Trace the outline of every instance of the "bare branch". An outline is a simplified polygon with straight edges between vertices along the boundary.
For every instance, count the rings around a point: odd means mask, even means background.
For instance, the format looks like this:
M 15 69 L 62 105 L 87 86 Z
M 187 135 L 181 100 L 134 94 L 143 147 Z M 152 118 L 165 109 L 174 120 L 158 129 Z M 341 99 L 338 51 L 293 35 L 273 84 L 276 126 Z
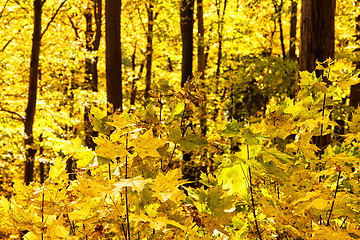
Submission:
M 80 42 L 81 39 L 78 32 L 78 28 L 77 28 L 69 15 L 67 13 L 67 16 L 74 31 L 77 38 L 77 40 L 79 40 Z
M 57 15 L 60 10 L 67 0 L 64 0 L 60 5 L 53 16 L 52 17 L 48 23 L 45 29 L 41 35 L 41 39 L 45 33 L 48 29 L 50 25 L 53 21 Z M 45 0 L 42 2 L 44 3 Z

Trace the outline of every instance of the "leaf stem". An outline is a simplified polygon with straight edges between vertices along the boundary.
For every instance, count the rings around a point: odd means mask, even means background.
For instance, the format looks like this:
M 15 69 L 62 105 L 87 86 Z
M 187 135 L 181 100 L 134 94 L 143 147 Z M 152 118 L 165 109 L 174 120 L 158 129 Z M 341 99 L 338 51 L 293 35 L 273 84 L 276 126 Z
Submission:
M 340 230 L 342 228 L 348 217 L 347 215 L 340 226 Z
M 260 240 L 262 240 L 261 232 L 260 231 L 258 226 L 256 214 L 255 207 L 254 199 L 253 195 L 253 191 L 251 179 L 251 169 L 249 166 L 249 181 L 251 197 L 252 206 L 254 219 L 255 219 L 255 224 L 258 235 Z
M 328 218 L 327 222 L 327 226 L 330 226 L 330 221 L 333 210 L 334 205 L 336 197 L 337 191 L 338 193 L 339 182 L 341 174 L 341 172 L 340 170 L 338 175 L 337 182 L 337 183 L 334 195 L 334 200 L 333 198 L 332 204 Z
M 319 145 L 320 147 L 319 160 L 323 159 L 322 158 L 323 140 L 324 142 L 323 137 L 323 125 L 321 122 L 320 133 L 320 138 Z M 324 93 L 324 96 L 322 110 L 322 117 L 326 116 L 325 115 L 326 96 L 326 93 Z M 320 172 L 322 169 L 322 165 L 320 162 L 319 168 Z M 322 176 L 319 176 L 319 182 L 323 181 L 322 180 Z
M 128 187 L 125 187 L 125 192 L 126 210 L 126 216 L 127 226 L 128 240 L 130 240 L 130 228 L 129 215 L 129 211 L 128 194 Z M 125 179 L 128 179 L 128 155 L 126 155 L 125 160 L 126 158 L 125 165 Z M 128 149 L 128 135 L 127 133 L 126 140 L 126 149 Z
M 184 109 L 182 115 L 180 125 L 180 129 L 182 129 L 182 132 L 181 137 L 183 138 L 185 135 L 187 128 L 188 127 L 183 127 L 183 123 L 185 118 L 185 113 L 186 105 L 187 105 L 185 102 L 184 107 Z M 172 154 L 169 161 L 167 165 L 164 170 L 163 168 L 160 169 L 164 172 L 169 168 L 174 155 L 174 153 L 178 145 L 176 142 L 175 145 L 173 149 Z

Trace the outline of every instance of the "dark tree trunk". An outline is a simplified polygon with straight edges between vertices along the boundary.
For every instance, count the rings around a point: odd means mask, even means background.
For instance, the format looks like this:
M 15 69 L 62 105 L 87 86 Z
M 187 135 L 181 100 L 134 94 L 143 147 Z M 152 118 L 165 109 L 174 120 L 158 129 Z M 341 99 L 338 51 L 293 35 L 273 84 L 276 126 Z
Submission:
M 356 108 L 359 106 L 360 102 L 360 84 L 356 84 L 351 86 L 350 97 L 350 106 L 352 106 Z M 360 13 L 356 18 L 356 27 L 355 32 L 356 30 L 355 38 L 356 36 L 356 41 L 358 44 L 358 48 L 354 51 L 360 51 Z M 356 62 L 356 68 L 359 69 L 360 69 L 360 62 Z M 357 1 L 357 6 L 360 7 L 360 0 Z
M 201 78 L 204 79 L 205 73 L 205 56 L 204 37 L 204 28 L 203 9 L 203 0 L 197 0 L 197 8 L 198 28 L 198 72 L 201 73 Z
M 300 51 L 299 58 L 299 71 L 307 71 L 311 72 L 315 70 L 315 61 L 323 62 L 328 58 L 334 58 L 335 50 L 335 43 L 334 45 L 335 35 L 334 21 L 336 0 L 302 0 L 301 21 Z
M 101 35 L 102 15 L 102 0 L 94 0 L 94 15 L 96 28 L 95 32 L 95 36 L 93 44 L 93 48 L 94 52 L 99 50 Z M 92 89 L 94 92 L 98 92 L 98 71 L 97 67 L 98 63 L 98 55 L 96 55 L 92 64 Z
M 86 30 L 85 34 L 86 38 L 86 48 L 88 52 L 98 51 L 100 43 L 101 33 L 101 0 L 93 0 L 92 8 L 88 8 L 84 14 L 86 21 Z M 97 71 L 98 55 L 93 58 L 87 58 L 85 61 L 85 73 L 86 89 L 87 89 L 93 92 L 98 92 L 98 69 Z M 97 137 L 98 133 L 92 129 L 92 126 L 90 120 L 90 104 L 85 106 L 84 113 L 85 137 L 85 145 L 90 148 L 94 150 L 96 146 L 93 140 L 93 137 Z M 94 17 L 95 21 L 96 29 L 94 33 L 92 25 Z M 73 164 L 70 160 L 68 163 L 71 165 Z M 72 167 L 68 166 L 68 170 Z M 95 33 L 95 38 L 93 37 Z
M 120 19 L 121 13 L 121 0 L 107 0 L 105 1 L 106 37 L 106 69 L 107 99 L 108 103 L 112 105 L 114 111 L 117 110 L 122 111 L 122 82 L 121 67 L 122 63 L 121 58 L 121 40 L 120 36 L 121 32 L 121 23 Z
M 278 22 L 279 26 L 280 36 L 281 47 L 282 51 L 283 59 L 286 59 L 286 55 L 285 48 L 283 32 L 282 21 L 282 17 L 281 17 L 283 6 L 283 0 L 280 1 L 280 4 L 277 3 L 277 0 L 273 0 L 273 6 L 274 4 L 276 18 Z
M 146 56 L 146 79 L 145 84 L 146 82 L 145 95 L 144 93 L 145 100 L 148 100 L 150 97 L 149 91 L 151 90 L 151 83 L 152 65 L 153 45 L 153 27 L 154 21 L 153 4 L 152 0 L 149 1 L 149 6 L 147 7 L 148 19 L 147 43 Z
M 296 44 L 295 46 L 296 38 L 296 34 L 297 16 L 297 2 L 296 0 L 292 0 L 291 9 L 290 29 L 290 34 L 289 53 L 289 58 L 293 60 L 295 60 L 297 59 L 296 52 Z
M 334 58 L 335 50 L 335 31 L 334 24 L 336 0 L 302 0 L 301 21 L 300 51 L 299 62 L 299 70 L 313 72 L 316 66 L 315 64 L 316 60 L 323 62 L 328 58 Z M 313 141 L 320 149 L 324 149 L 331 141 L 331 135 L 320 136 L 314 136 Z M 316 72 L 318 78 L 321 74 L 321 72 Z
M 182 71 L 181 86 L 183 87 L 187 80 L 189 80 L 192 76 L 192 71 L 193 49 L 193 23 L 194 21 L 193 16 L 194 0 L 181 0 L 180 15 L 181 34 L 182 38 Z
M 34 0 L 34 23 L 33 38 L 31 55 L 30 70 L 30 74 L 28 96 L 28 101 L 26 110 L 25 129 L 25 140 L 26 154 L 25 171 L 25 175 L 24 179 L 27 186 L 33 181 L 34 165 L 34 161 L 36 150 L 31 147 L 34 141 L 33 134 L 33 130 L 34 118 L 36 109 L 37 91 L 37 84 L 39 64 L 40 45 L 41 39 L 41 26 L 42 4 L 42 0 Z

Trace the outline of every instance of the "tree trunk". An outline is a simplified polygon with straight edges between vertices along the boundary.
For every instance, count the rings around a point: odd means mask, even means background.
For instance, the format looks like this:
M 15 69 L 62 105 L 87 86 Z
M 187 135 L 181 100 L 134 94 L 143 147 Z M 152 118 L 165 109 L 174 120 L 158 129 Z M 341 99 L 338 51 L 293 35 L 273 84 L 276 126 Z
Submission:
M 153 27 L 154 21 L 153 4 L 152 0 L 149 0 L 149 5 L 147 10 L 148 16 L 148 22 L 147 41 L 146 60 L 146 79 L 145 84 L 146 82 L 145 95 L 144 93 L 145 100 L 149 100 L 150 96 L 149 92 L 151 88 L 151 83 L 152 65 L 153 45 Z
M 224 18 L 227 2 L 227 0 L 224 0 L 223 10 L 221 14 L 221 0 L 216 0 L 216 4 L 218 20 L 218 57 L 217 62 L 216 79 L 218 79 L 220 78 L 220 74 L 222 58 L 222 53 L 223 35 L 223 30 Z
M 275 9 L 275 16 L 277 20 L 279 25 L 280 37 L 281 46 L 283 58 L 284 60 L 286 59 L 286 55 L 285 48 L 283 32 L 282 21 L 282 17 L 281 17 L 283 6 L 283 0 L 280 1 L 280 4 L 277 3 L 277 0 L 274 0 L 272 1 Z M 276 20 L 275 23 L 276 25 Z M 275 27 L 276 29 L 276 26 Z
M 356 108 L 359 106 L 360 102 L 360 84 L 356 84 L 351 86 L 350 95 L 350 106 L 352 106 Z M 356 42 L 357 42 L 359 46 L 355 51 L 360 51 L 360 13 L 356 18 L 356 30 L 355 28 L 356 34 L 355 32 Z M 360 62 L 356 62 L 356 68 L 359 69 L 360 69 Z M 357 1 L 357 6 L 360 7 L 360 0 Z
M 296 34 L 297 16 L 297 2 L 296 0 L 292 0 L 291 9 L 290 28 L 290 34 L 289 53 L 289 58 L 293 60 L 295 60 L 297 59 L 296 52 L 296 44 L 295 46 L 296 38 Z
M 94 52 L 98 51 L 100 43 L 101 33 L 101 0 L 93 0 L 93 4 L 91 8 L 89 7 L 84 14 L 86 21 L 86 30 L 85 34 L 86 38 L 86 48 L 88 52 Z M 85 75 L 86 89 L 87 89 L 93 92 L 98 92 L 98 69 L 97 71 L 98 55 L 93 58 L 86 58 L 85 63 Z M 90 120 L 90 104 L 85 106 L 84 113 L 85 137 L 85 145 L 90 148 L 94 150 L 96 146 L 92 138 L 98 136 L 97 132 L 93 131 L 92 126 Z M 94 33 L 92 26 L 93 18 L 95 18 L 96 29 Z M 70 161 L 69 164 L 73 164 Z M 95 33 L 95 38 L 93 37 Z M 70 166 L 67 167 L 70 169 Z
M 182 71 L 181 86 L 183 87 L 187 80 L 189 80 L 192 76 L 192 71 L 193 49 L 193 23 L 194 21 L 193 16 L 194 0 L 181 0 L 180 15 L 181 34 L 182 38 Z
M 204 28 L 203 9 L 203 0 L 197 0 L 197 8 L 198 28 L 198 72 L 201 73 L 201 79 L 204 79 L 205 71 L 205 61 L 204 34 Z
M 336 0 L 302 0 L 301 21 L 300 51 L 299 62 L 299 70 L 304 71 L 306 70 L 310 72 L 314 71 L 316 66 L 315 64 L 316 60 L 323 62 L 328 58 L 334 58 L 335 50 L 335 31 L 334 24 Z M 324 149 L 331 141 L 331 135 L 320 136 L 313 136 L 313 141 L 320 149 Z M 316 73 L 318 77 L 322 74 L 320 71 Z
M 121 0 L 106 0 L 105 2 L 106 38 L 106 69 L 107 99 L 108 103 L 112 105 L 114 111 L 117 110 L 122 111 L 122 82 L 121 67 L 122 63 L 121 54 L 121 40 L 120 36 L 121 32 L 121 23 L 120 19 L 121 13 Z
M 201 132 L 203 136 L 206 136 L 207 129 L 206 120 L 207 122 L 206 100 L 205 81 L 204 83 L 205 75 L 205 51 L 204 44 L 204 29 L 203 8 L 203 0 L 197 0 L 197 8 L 198 30 L 198 71 L 201 75 L 200 77 L 201 81 L 201 85 L 202 93 L 204 97 L 204 100 L 200 107 L 200 120 Z
M 42 0 L 34 0 L 34 22 L 33 39 L 31 55 L 30 70 L 29 86 L 28 95 L 28 101 L 26 110 L 25 129 L 25 140 L 26 154 L 25 171 L 25 175 L 24 179 L 27 186 L 33 181 L 34 161 L 36 150 L 31 147 L 34 141 L 33 134 L 33 130 L 34 118 L 36 109 L 37 91 L 37 83 L 39 64 L 40 45 L 41 39 L 41 26 L 42 4 Z
M 300 51 L 299 58 L 299 70 L 304 71 L 306 70 L 310 72 L 315 71 L 315 61 L 323 62 L 328 58 L 334 58 L 335 48 L 334 39 L 335 41 L 335 34 L 334 21 L 336 0 L 302 0 L 301 21 Z

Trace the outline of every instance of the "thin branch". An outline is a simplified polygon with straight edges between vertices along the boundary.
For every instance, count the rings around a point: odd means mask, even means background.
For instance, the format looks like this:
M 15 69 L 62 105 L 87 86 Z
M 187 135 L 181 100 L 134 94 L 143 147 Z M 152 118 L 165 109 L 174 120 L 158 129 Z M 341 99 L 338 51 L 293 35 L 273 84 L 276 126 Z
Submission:
M 341 172 L 340 170 L 338 175 L 337 182 L 337 183 L 334 195 L 334 197 L 330 211 L 327 222 L 327 226 L 330 226 L 330 221 L 333 210 L 336 197 L 338 191 L 340 176 L 341 176 Z
M 77 38 L 77 40 L 79 40 L 80 42 L 81 39 L 78 32 L 78 28 L 77 28 L 69 15 L 67 13 L 67 16 L 74 31 Z
M 24 27 L 21 27 L 16 34 L 16 35 L 11 38 L 4 46 L 1 50 L 0 52 L 3 52 L 6 48 L 16 37 L 21 31 L 23 28 Z
M 15 115 L 19 117 L 19 121 L 20 119 L 24 124 L 25 122 L 25 117 L 20 114 L 6 109 L 0 108 L 0 111 L 7 112 L 11 114 Z
M 14 0 L 14 2 L 18 4 L 25 12 L 29 14 L 29 10 L 23 7 L 21 4 L 18 0 Z
M 53 21 L 57 15 L 60 10 L 67 0 L 64 0 L 60 5 L 53 16 L 52 17 L 48 23 L 45 29 L 41 35 L 40 39 L 41 38 L 42 38 L 45 33 L 48 29 L 50 25 Z M 45 0 L 43 2 L 44 4 Z

